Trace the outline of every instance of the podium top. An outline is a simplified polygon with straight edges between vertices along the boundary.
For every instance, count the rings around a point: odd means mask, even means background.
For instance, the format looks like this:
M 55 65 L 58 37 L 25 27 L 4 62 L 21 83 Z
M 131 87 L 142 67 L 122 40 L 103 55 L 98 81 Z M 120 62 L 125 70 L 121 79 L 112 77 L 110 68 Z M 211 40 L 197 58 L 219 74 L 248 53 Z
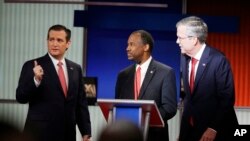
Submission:
M 159 127 L 163 127 L 165 126 L 162 118 L 159 111 L 157 106 L 154 101 L 155 100 L 140 100 L 122 99 L 97 99 L 97 102 L 101 109 L 106 120 L 108 120 L 109 112 L 110 110 L 114 110 L 112 109 L 117 106 L 128 107 L 138 107 L 142 108 L 142 112 L 150 112 L 150 119 L 149 124 L 150 126 Z

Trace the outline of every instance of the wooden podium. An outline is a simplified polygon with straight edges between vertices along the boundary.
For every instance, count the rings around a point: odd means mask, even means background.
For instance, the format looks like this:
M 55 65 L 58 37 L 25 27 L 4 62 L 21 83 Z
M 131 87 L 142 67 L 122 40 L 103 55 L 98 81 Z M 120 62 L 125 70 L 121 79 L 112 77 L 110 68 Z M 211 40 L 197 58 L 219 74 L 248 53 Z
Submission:
M 146 141 L 147 139 L 148 130 L 149 126 L 156 127 L 165 127 L 164 123 L 157 106 L 153 100 L 137 100 L 117 99 L 97 99 L 97 102 L 100 107 L 103 114 L 107 122 L 110 123 L 116 120 L 117 119 L 125 119 L 130 120 L 135 123 L 140 127 L 143 129 L 144 140 Z

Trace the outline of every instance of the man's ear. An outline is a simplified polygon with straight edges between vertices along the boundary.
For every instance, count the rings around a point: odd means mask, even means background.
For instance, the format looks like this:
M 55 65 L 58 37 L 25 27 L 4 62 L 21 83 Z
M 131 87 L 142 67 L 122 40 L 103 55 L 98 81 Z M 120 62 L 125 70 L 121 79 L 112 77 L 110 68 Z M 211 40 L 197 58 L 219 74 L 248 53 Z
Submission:
M 149 51 L 149 44 L 146 44 L 144 47 L 144 51 L 147 52 Z
M 67 43 L 68 44 L 66 48 L 67 51 L 69 47 L 70 47 L 71 43 L 70 39 Z
M 194 44 L 197 45 L 199 41 L 197 37 L 196 36 L 193 40 Z

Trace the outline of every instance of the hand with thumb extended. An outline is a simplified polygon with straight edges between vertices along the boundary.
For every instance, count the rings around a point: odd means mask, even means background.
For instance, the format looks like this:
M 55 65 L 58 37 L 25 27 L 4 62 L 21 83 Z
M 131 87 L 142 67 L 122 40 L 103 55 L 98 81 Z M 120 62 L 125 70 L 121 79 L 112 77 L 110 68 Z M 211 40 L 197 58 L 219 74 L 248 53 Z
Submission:
M 41 82 L 42 79 L 44 74 L 43 68 L 39 65 L 37 61 L 35 59 L 34 64 L 34 69 L 33 67 L 34 76 L 36 80 L 36 81 Z

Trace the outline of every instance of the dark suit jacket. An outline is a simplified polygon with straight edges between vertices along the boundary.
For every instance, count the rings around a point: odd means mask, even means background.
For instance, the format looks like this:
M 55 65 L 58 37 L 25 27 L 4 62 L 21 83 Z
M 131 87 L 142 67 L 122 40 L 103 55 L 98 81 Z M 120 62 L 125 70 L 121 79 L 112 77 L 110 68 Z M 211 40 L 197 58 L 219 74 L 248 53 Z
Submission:
M 167 141 L 168 139 L 168 131 L 167 120 L 173 117 L 176 113 L 177 108 L 176 89 L 176 79 L 174 70 L 168 66 L 165 65 L 152 59 L 152 60 L 149 65 L 148 69 L 146 73 L 145 78 L 141 87 L 139 97 L 138 99 L 149 100 L 154 100 L 156 103 L 158 107 L 162 117 L 166 125 L 164 129 L 154 129 L 162 133 L 158 135 L 153 139 L 158 141 L 163 140 Z M 116 85 L 116 91 L 115 98 L 118 99 L 134 99 L 134 85 L 135 65 L 131 65 L 123 70 L 118 74 Z M 151 129 L 149 129 L 149 140 L 151 137 L 151 132 L 150 134 Z
M 188 65 L 190 58 L 186 56 L 181 56 L 181 64 L 182 74 L 184 86 L 184 90 L 186 95 L 184 99 L 184 110 L 182 118 L 180 134 L 180 141 L 184 141 L 189 140 L 191 134 L 194 137 L 192 141 L 199 140 L 204 132 L 209 127 L 217 131 L 217 140 L 228 140 L 225 138 L 234 135 L 228 132 L 232 129 L 238 124 L 236 115 L 234 109 L 235 94 L 233 76 L 231 70 L 230 65 L 228 61 L 223 54 L 216 50 L 208 46 L 206 46 L 199 63 L 195 79 L 194 89 L 192 94 L 190 94 L 189 82 L 188 71 Z M 190 130 L 190 126 L 189 121 L 191 115 L 194 122 L 194 128 Z M 192 134 L 188 131 L 195 131 Z
M 34 64 L 34 60 L 27 61 L 23 66 L 20 77 L 18 86 L 16 90 L 16 98 L 18 102 L 23 103 L 28 103 L 29 107 L 26 121 L 24 130 L 29 132 L 40 140 L 43 141 L 72 141 L 76 140 L 76 124 L 77 124 L 82 135 L 86 134 L 91 135 L 91 127 L 88 108 L 85 94 L 83 88 L 82 76 L 82 72 L 81 67 L 77 64 L 70 61 L 66 59 L 67 68 L 69 80 L 67 98 L 65 98 L 56 70 L 48 54 L 44 56 L 36 59 L 39 65 L 41 65 L 44 71 L 43 78 L 39 87 L 35 87 L 33 70 Z

